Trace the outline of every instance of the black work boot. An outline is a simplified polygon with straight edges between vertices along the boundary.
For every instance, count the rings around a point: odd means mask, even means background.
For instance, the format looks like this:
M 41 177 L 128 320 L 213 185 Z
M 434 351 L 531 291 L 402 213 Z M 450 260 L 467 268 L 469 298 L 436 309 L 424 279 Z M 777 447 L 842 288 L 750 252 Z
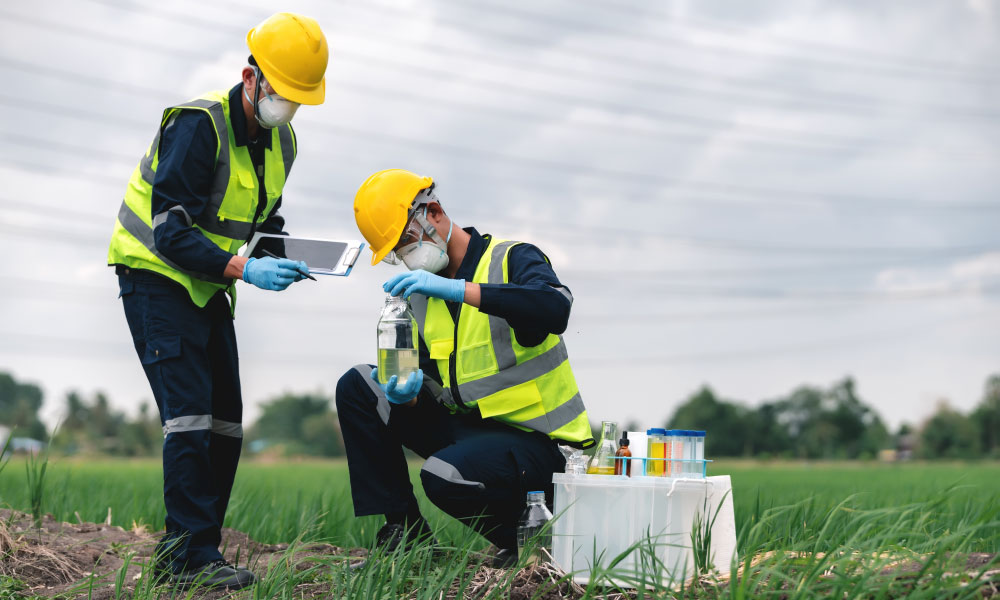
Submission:
M 201 566 L 185 570 L 173 576 L 172 582 L 175 586 L 184 587 L 191 587 L 241 589 L 256 583 L 256 577 L 248 569 L 239 569 L 227 563 L 223 560 L 217 560 Z
M 411 550 L 415 544 L 426 542 L 432 546 L 437 546 L 437 542 L 426 522 L 422 518 L 418 523 L 407 528 L 401 523 L 387 523 L 377 532 L 373 552 L 379 554 L 384 557 L 390 555 L 403 543 L 405 552 Z M 360 569 L 368 565 L 371 559 L 366 559 L 349 566 L 353 570 Z
M 494 555 L 491 560 L 491 568 L 504 569 L 512 567 L 517 563 L 518 557 L 518 551 L 515 547 L 514 549 L 499 549 Z

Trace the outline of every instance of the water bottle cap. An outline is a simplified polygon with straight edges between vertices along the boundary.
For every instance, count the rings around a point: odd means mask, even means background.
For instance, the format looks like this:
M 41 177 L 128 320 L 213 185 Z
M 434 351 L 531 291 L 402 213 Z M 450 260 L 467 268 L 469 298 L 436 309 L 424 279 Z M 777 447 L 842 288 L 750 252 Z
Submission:
M 527 502 L 544 502 L 545 496 L 544 491 L 529 491 L 527 494 Z

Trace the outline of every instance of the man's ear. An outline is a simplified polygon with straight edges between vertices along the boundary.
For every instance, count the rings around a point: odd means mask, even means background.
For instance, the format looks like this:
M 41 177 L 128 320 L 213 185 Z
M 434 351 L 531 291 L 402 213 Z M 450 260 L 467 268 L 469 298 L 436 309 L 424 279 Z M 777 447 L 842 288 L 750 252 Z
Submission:
M 256 83 L 256 73 L 254 68 L 249 66 L 245 66 L 242 71 L 242 80 L 245 87 L 250 93 L 252 98 L 252 91 Z
M 444 218 L 445 214 L 440 204 L 436 201 L 432 201 L 427 204 L 427 218 L 429 222 L 436 224 Z

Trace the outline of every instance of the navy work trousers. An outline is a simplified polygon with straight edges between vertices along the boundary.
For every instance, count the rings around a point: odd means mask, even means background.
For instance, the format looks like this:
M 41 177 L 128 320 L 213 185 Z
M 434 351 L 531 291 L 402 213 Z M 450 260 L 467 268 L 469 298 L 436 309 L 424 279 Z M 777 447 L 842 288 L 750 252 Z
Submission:
M 158 546 L 162 559 L 175 572 L 222 558 L 218 548 L 221 540 L 221 531 L 241 451 L 242 437 L 242 406 L 235 332 L 227 296 L 220 290 L 203 309 L 196 306 L 183 287 L 159 275 L 118 266 L 116 270 L 119 276 L 120 294 L 136 351 L 151 387 L 164 429 L 163 461 L 164 497 L 166 512 L 165 534 Z
M 467 414 L 453 414 L 423 394 L 413 407 L 389 403 L 381 389 L 370 379 L 371 365 L 358 365 L 343 375 L 337 383 L 336 403 L 347 454 L 353 503 L 356 516 L 411 513 L 416 504 L 403 452 L 404 446 L 426 459 L 419 475 L 427 497 L 443 511 L 473 527 L 489 541 L 500 548 L 516 548 L 516 523 L 525 506 L 526 492 L 543 490 L 551 502 L 553 490 L 552 474 L 563 470 L 565 461 L 555 442 L 542 433 L 522 431 L 491 419 L 482 419 L 477 411 Z

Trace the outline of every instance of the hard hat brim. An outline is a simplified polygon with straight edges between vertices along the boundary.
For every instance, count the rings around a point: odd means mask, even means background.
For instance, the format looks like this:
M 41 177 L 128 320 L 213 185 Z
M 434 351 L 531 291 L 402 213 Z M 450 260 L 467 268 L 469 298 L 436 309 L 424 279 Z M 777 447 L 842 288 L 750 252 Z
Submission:
M 394 245 L 388 245 L 376 251 L 373 247 L 372 249 L 373 253 L 372 262 L 371 261 L 372 266 L 376 265 L 381 261 L 391 252 Z M 402 233 L 400 231 L 400 236 Z
M 304 105 L 318 105 L 323 104 L 325 97 L 325 76 L 319 85 L 311 89 L 305 89 L 297 88 L 278 80 L 268 77 L 266 72 L 262 69 L 265 78 L 278 95 L 292 102 Z

